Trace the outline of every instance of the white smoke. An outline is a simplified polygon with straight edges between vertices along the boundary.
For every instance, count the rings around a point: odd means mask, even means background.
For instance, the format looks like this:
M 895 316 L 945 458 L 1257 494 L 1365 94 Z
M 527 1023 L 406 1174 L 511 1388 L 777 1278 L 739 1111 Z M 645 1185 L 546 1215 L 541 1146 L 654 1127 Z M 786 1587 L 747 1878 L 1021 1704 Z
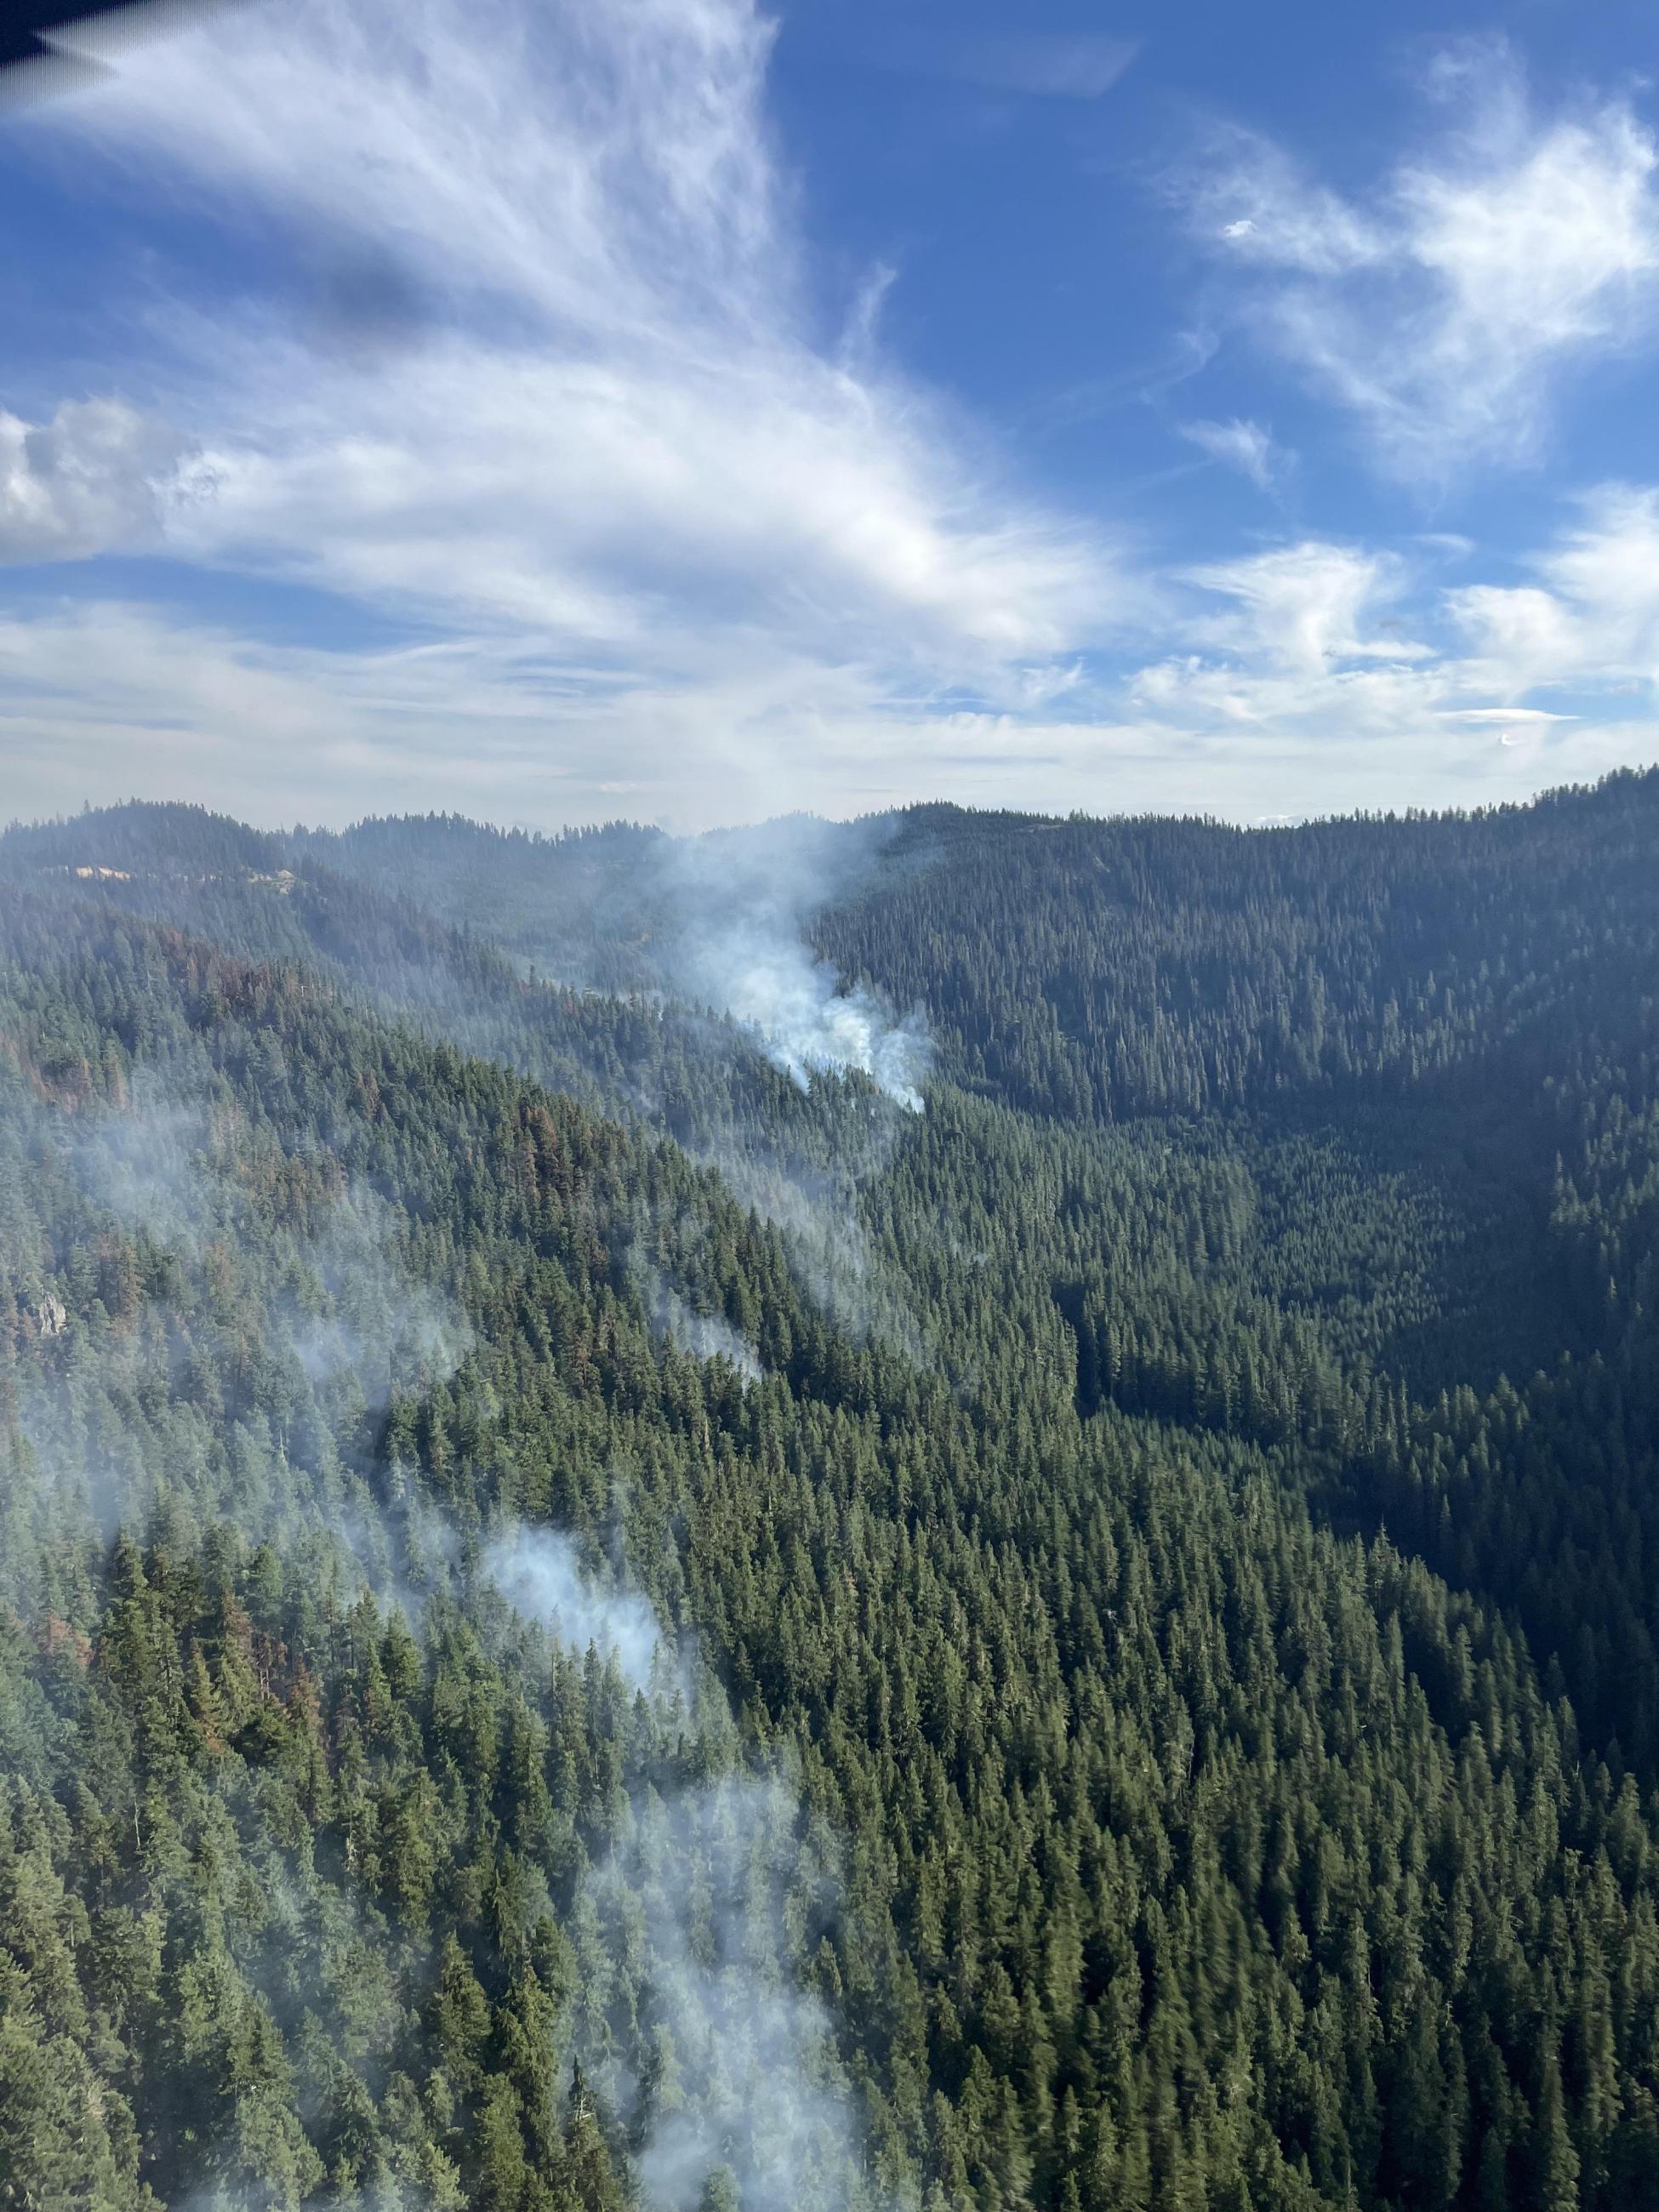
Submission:
M 802 1837 L 803 1814 L 796 1793 L 775 1776 L 726 1778 L 665 1801 L 651 1790 L 641 1794 L 631 1842 L 592 1872 L 586 1885 L 601 1924 L 625 1944 L 641 1945 L 651 1967 L 640 2030 L 658 2063 L 623 2092 L 623 2119 L 641 2145 L 636 2166 L 645 2203 L 654 2212 L 696 2212 L 723 2172 L 744 2212 L 842 2212 L 861 2201 L 860 2141 L 840 2076 L 831 2025 L 823 2004 L 797 1981 L 793 1957 L 813 1947 L 833 1911 L 834 1893 L 817 1837 Z
M 630 1688 L 649 1691 L 670 1668 L 663 1637 L 649 1601 L 636 1592 L 609 1588 L 584 1567 L 574 1541 L 562 1533 L 520 1526 L 489 1547 L 484 1569 L 514 1608 L 573 1650 L 594 1650 L 603 1657 L 614 1658 Z
M 25 1286 L 44 1346 L 18 1381 L 20 1425 L 42 1478 L 83 1490 L 96 1522 L 107 1529 L 150 1510 L 167 1457 L 206 1445 L 196 1401 L 221 1392 L 224 1405 L 258 1383 L 275 1416 L 269 1497 L 255 1497 L 249 1470 L 264 1449 L 245 1434 L 238 1510 L 246 1526 L 300 1506 L 335 1522 L 368 1474 L 365 1423 L 386 1410 L 397 1391 L 448 1379 L 472 1346 L 471 1329 L 452 1297 L 413 1273 L 407 1217 L 361 1180 L 348 1180 L 316 1139 L 255 1125 L 229 1101 L 212 1099 L 202 1072 L 167 1079 L 138 1070 L 122 1104 L 88 1106 L 71 1121 L 40 1110 L 37 1171 L 55 1191 L 81 1252 L 106 1251 L 112 1224 L 131 1241 L 125 1275 L 98 1288 L 117 1303 L 95 1338 L 95 1359 L 84 1357 L 89 1322 L 68 1274 L 33 1270 Z M 304 1197 L 279 1228 L 264 1213 L 269 1189 L 291 1176 Z M 258 1291 L 260 1325 L 256 1340 L 232 1316 L 244 1286 Z M 167 1295 L 137 1297 L 137 1267 L 172 1285 Z
M 702 942 L 694 958 L 700 994 L 757 1034 L 769 1058 L 805 1090 L 815 1073 L 860 1071 L 884 1094 L 911 1113 L 923 1110 L 921 1088 L 931 1060 L 931 1045 L 917 1016 L 898 1018 L 891 1006 L 866 985 L 845 991 L 833 965 L 815 958 L 803 940 L 781 923 L 769 930 L 764 915 L 757 915 Z
M 610 1855 L 585 1875 L 576 1913 L 610 1955 L 650 1962 L 637 2014 L 619 2040 L 600 2016 L 587 2020 L 578 2039 L 580 2061 L 636 2145 L 635 2166 L 646 2212 L 696 2212 L 725 2185 L 744 2212 L 867 2212 L 866 2160 L 827 2008 L 802 1976 L 836 1918 L 835 1839 L 776 1770 L 764 1775 L 727 1773 L 694 1787 L 643 1782 L 632 1790 L 632 1819 Z M 647 1692 L 667 1741 L 682 1740 L 689 1688 L 653 1607 L 619 1571 L 607 1577 L 588 1571 L 568 1536 L 518 1525 L 492 1545 L 483 1564 L 504 1596 L 568 1645 L 612 1656 L 633 1687 Z M 724 1697 L 703 1675 L 696 1700 L 702 1730 L 735 1741 Z
M 605 949 L 632 948 L 626 988 L 700 1004 L 749 1030 L 767 1055 L 805 1090 L 816 1074 L 860 1073 L 906 1111 L 921 1111 L 931 1044 L 919 1013 L 902 1014 L 869 981 L 848 981 L 811 945 L 811 919 L 868 882 L 894 830 L 891 822 L 828 823 L 811 817 L 793 817 L 687 840 L 663 837 L 637 845 L 586 920 L 600 917 Z M 592 945 L 585 951 L 572 934 L 568 915 L 550 911 L 537 956 L 577 985 L 598 980 Z M 601 988 L 618 987 L 614 969 Z
M 931 1355 L 917 1327 L 914 1303 L 880 1261 L 863 1215 L 860 1193 L 890 1163 L 902 1131 L 898 1116 L 865 1101 L 863 1114 L 838 1117 L 833 1156 L 807 1158 L 799 1148 L 761 1128 L 692 1152 L 697 1164 L 718 1172 L 738 1202 L 781 1231 L 790 1271 L 799 1288 L 835 1328 L 856 1346 L 877 1342 L 901 1353 L 919 1369 L 931 1364 Z
M 847 984 L 832 964 L 816 956 L 807 936 L 812 914 L 855 891 L 876 869 L 890 823 L 829 823 L 811 817 L 791 817 L 748 831 L 719 833 L 659 851 L 655 863 L 667 872 L 667 907 L 679 937 L 670 959 L 677 984 L 751 1030 L 774 1062 L 805 1089 L 815 1073 L 860 1072 L 905 1110 L 920 1112 L 932 1048 L 919 1015 L 901 1016 L 869 983 Z
M 647 1255 L 637 1240 L 629 1254 L 629 1273 L 644 1305 L 653 1335 L 659 1343 L 669 1343 L 698 1361 L 724 1359 L 748 1384 L 761 1382 L 763 1371 L 754 1346 L 721 1315 L 699 1311 L 688 1302 Z
M 699 1362 L 721 1358 L 732 1367 L 747 1384 L 760 1382 L 763 1370 L 754 1351 L 725 1318 L 697 1312 L 669 1291 L 661 1315 L 662 1331 L 666 1339 Z
M 222 1210 L 210 1163 L 213 1132 L 205 1099 L 172 1094 L 159 1079 L 142 1070 L 132 1076 L 125 1106 L 87 1113 L 58 1130 L 58 1154 L 90 1205 L 113 1216 L 127 1230 L 143 1230 L 161 1243 L 191 1259 L 198 1257 L 204 1240 L 218 1224 Z

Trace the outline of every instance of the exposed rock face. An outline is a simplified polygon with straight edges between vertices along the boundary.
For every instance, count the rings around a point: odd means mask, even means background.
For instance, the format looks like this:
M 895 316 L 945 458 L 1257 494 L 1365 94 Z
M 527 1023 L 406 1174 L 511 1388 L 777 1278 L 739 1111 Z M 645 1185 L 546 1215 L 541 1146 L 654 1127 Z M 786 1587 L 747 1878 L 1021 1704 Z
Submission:
M 40 1337 L 54 1337 L 63 1332 L 67 1323 L 67 1310 L 63 1301 L 53 1294 L 48 1293 L 31 1311 Z

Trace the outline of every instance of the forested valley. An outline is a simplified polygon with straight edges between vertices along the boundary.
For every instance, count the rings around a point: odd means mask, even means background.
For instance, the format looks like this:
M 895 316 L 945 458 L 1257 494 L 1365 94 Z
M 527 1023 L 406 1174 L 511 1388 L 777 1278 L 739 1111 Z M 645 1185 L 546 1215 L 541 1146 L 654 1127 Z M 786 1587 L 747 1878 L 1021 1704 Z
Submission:
M 1476 814 L 1356 818 L 1247 832 L 1203 821 L 1052 819 L 934 808 L 677 841 L 628 824 L 547 839 L 440 817 L 269 834 L 185 806 L 117 807 L 0 836 L 0 2204 L 147 2212 L 328 2206 L 487 2212 L 1495 2212 L 1659 2207 L 1659 772 Z

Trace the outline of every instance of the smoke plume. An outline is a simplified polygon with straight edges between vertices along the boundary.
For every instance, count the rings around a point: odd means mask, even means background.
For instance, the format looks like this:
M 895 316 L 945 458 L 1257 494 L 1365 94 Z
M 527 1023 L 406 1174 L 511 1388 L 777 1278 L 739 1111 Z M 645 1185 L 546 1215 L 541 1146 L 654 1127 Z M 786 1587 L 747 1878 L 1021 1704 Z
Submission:
M 518 1613 L 544 1626 L 558 1640 L 581 1652 L 592 1648 L 603 1658 L 614 1658 L 630 1687 L 643 1692 L 661 1682 L 667 1662 L 664 1639 L 649 1601 L 637 1593 L 611 1588 L 584 1568 L 574 1541 L 560 1532 L 520 1526 L 493 1543 L 485 1557 L 485 1570 Z
M 772 1060 L 805 1089 L 815 1073 L 858 1072 L 907 1111 L 920 1111 L 932 1048 L 919 1014 L 901 1015 L 868 983 L 848 984 L 810 945 L 810 921 L 815 910 L 851 892 L 878 864 L 883 832 L 876 824 L 830 824 L 804 817 L 769 823 L 758 830 L 716 834 L 667 848 L 665 860 L 678 926 L 674 984 L 752 1030 Z
M 781 1771 L 724 1773 L 700 1784 L 669 1779 L 678 1766 L 667 1754 L 631 1793 L 632 1820 L 623 1841 L 585 1876 L 577 1915 L 610 1955 L 649 1960 L 646 1994 L 636 2016 L 585 2021 L 577 2042 L 580 2063 L 636 2147 L 635 2167 L 647 2212 L 695 2212 L 708 2203 L 736 2204 L 744 2212 L 860 2212 L 872 2203 L 863 2177 L 862 2143 L 827 2007 L 808 1983 L 811 1966 L 838 1911 L 834 1838 Z M 521 1614 L 542 1623 L 569 1646 L 614 1656 L 631 1686 L 647 1693 L 664 1747 L 684 1740 L 685 1704 L 673 1698 L 670 1643 L 647 1601 L 618 1577 L 592 1573 L 566 1536 L 518 1526 L 490 1547 L 486 1568 Z M 730 1710 L 706 1674 L 700 1679 L 702 1732 L 732 1740 Z
M 652 1966 L 641 2035 L 649 2062 L 637 2081 L 623 2081 L 621 2102 L 629 2130 L 641 2139 L 637 2172 L 652 2212 L 692 2212 L 710 2201 L 736 2202 L 746 2212 L 842 2212 L 860 2202 L 859 2141 L 825 2007 L 799 1980 L 799 1960 L 814 1949 L 832 1921 L 836 1899 L 824 1838 L 802 1834 L 805 1816 L 795 1792 L 777 1777 L 732 1777 L 665 1799 L 648 1790 L 637 1808 L 635 1838 L 588 1877 L 599 1921 L 617 1941 L 641 1940 Z

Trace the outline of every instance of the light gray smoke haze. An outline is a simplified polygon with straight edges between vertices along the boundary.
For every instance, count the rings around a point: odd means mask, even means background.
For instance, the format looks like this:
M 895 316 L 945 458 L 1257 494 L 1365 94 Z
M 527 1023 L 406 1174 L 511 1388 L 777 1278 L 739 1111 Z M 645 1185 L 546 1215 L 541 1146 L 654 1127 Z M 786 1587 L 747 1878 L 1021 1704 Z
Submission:
M 147 1240 L 195 1288 L 210 1267 L 235 1288 L 246 1270 L 258 1270 L 263 1338 L 236 1346 L 204 1295 L 189 1303 L 187 1334 L 158 1300 L 111 1340 L 96 1390 L 58 1393 L 39 1429 L 37 1462 L 103 1489 L 112 1522 L 144 1510 L 147 1468 L 202 1458 L 198 1494 L 258 1534 L 268 1526 L 355 1588 L 350 1569 L 418 1621 L 428 1596 L 461 1588 L 462 1540 L 413 1468 L 372 1468 L 368 1419 L 400 1392 L 451 1374 L 471 1347 L 468 1324 L 444 1291 L 419 1280 L 410 1218 L 341 1169 L 321 1140 L 254 1124 L 201 1070 L 198 1080 L 135 1086 L 125 1109 L 88 1111 L 60 1134 L 59 1170 L 81 1194 L 88 1239 L 112 1219 Z M 834 1839 L 777 1769 L 677 1787 L 668 1749 L 631 1796 L 632 1827 L 581 1883 L 579 1910 L 649 1966 L 625 2061 L 604 2037 L 578 2049 L 635 2146 L 641 2201 L 649 2212 L 694 2212 L 725 2175 L 744 2212 L 863 2212 L 872 2205 L 861 2133 L 826 2004 L 811 1988 L 812 1960 L 836 1913 Z M 702 840 L 695 860 L 677 859 L 666 894 L 676 926 L 656 945 L 666 988 L 749 1028 L 769 1058 L 805 1090 L 819 1073 L 861 1073 L 890 1102 L 851 1094 L 843 1102 L 872 1161 L 921 1107 L 927 1036 L 864 985 L 848 990 L 806 936 L 811 909 L 836 887 L 824 825 L 784 826 L 757 852 Z M 568 1534 L 519 1526 L 489 1547 L 483 1571 L 514 1609 L 569 1648 L 599 1652 L 647 1703 L 666 1747 L 683 1737 L 694 1704 L 715 1766 L 737 1757 L 738 1727 L 706 1673 L 691 1698 L 686 1657 L 619 1565 L 593 1565 Z M 838 1312 L 869 1305 L 864 1233 L 851 1219 L 855 1175 L 751 1158 L 749 1201 L 792 1231 L 804 1270 Z M 725 1358 L 751 1383 L 762 1375 L 753 1348 L 722 1315 L 700 1313 L 654 1268 L 642 1292 L 659 1332 L 697 1358 Z M 235 1388 L 239 1359 L 282 1417 L 220 1467 L 195 1396 Z M 45 1329 L 81 1335 L 45 1278 L 24 1286 Z M 268 1187 L 291 1193 L 277 1228 L 259 1212 Z M 158 1367 L 164 1389 L 139 1394 Z
M 653 2059 L 645 2080 L 623 2087 L 619 2104 L 641 2142 L 637 2171 L 651 2212 L 696 2212 L 713 2179 L 725 2172 L 744 2212 L 846 2212 L 865 2203 L 860 2142 L 825 2007 L 798 1981 L 794 1961 L 814 1948 L 835 1908 L 828 1838 L 807 1833 L 797 1793 L 777 1777 L 732 1776 L 665 1800 L 647 1790 L 637 1807 L 634 1839 L 590 1875 L 586 1891 L 612 1943 L 641 1947 L 651 1967 L 641 2033 Z
M 923 1110 L 922 1088 L 931 1058 L 929 1042 L 917 1016 L 898 1018 L 887 1003 L 866 986 L 843 991 L 834 967 L 814 957 L 799 937 L 768 934 L 756 927 L 757 916 L 702 940 L 693 951 L 690 969 L 702 997 L 756 1034 L 770 1060 L 805 1090 L 813 1073 L 860 1071 L 895 1103 L 910 1112 Z
M 520 1526 L 491 1545 L 484 1559 L 485 1571 L 519 1613 L 546 1628 L 556 1638 L 580 1652 L 592 1647 L 602 1657 L 614 1657 L 630 1688 L 647 1692 L 671 1669 L 659 1623 L 648 1601 L 636 1592 L 609 1589 L 583 1566 L 574 1542 L 560 1532 Z
M 58 1184 L 76 1244 L 96 1253 L 112 1223 L 137 1243 L 144 1264 L 174 1282 L 174 1295 L 145 1301 L 118 1273 L 101 1286 L 109 1316 L 94 1338 L 45 1279 L 21 1285 L 43 1344 L 17 1377 L 17 1429 L 27 1456 L 13 1478 L 76 1500 L 106 1541 L 123 1525 L 142 1524 L 173 1492 L 172 1469 L 193 1468 L 197 1510 L 232 1514 L 247 1536 L 314 1553 L 322 1572 L 396 1595 L 413 1615 L 421 1608 L 397 1555 L 414 1552 L 442 1580 L 455 1547 L 415 1491 L 393 1470 L 398 1530 L 395 1543 L 369 1487 L 372 1427 L 397 1391 L 448 1379 L 471 1346 L 471 1329 L 452 1298 L 411 1273 L 406 1217 L 364 1183 L 349 1180 L 322 1146 L 257 1127 L 202 1076 L 134 1076 L 120 1104 L 87 1107 L 70 1122 L 42 1123 L 39 1172 Z M 281 1410 L 280 1425 L 244 1424 L 233 1456 L 217 1453 L 203 1401 L 231 1407 L 253 1389 Z M 265 1184 L 286 1176 L 305 1196 L 295 1218 L 277 1230 L 259 1213 Z M 257 1339 L 240 1328 L 234 1307 L 244 1274 L 257 1279 L 260 1321 Z
M 757 830 L 717 834 L 668 848 L 665 860 L 679 938 L 672 956 L 676 985 L 752 1030 L 770 1058 L 805 1089 L 814 1073 L 860 1072 L 904 1109 L 921 1112 L 931 1043 L 919 1015 L 900 1016 L 875 988 L 861 983 L 847 988 L 833 965 L 815 955 L 806 933 L 814 911 L 852 891 L 876 867 L 884 831 L 876 824 L 835 824 L 800 817 L 769 823 Z
M 641 2008 L 621 2049 L 599 2005 L 579 2022 L 576 2055 L 636 2147 L 635 2166 L 647 2212 L 698 2212 L 712 2182 L 726 2178 L 743 2212 L 874 2212 L 860 2135 L 827 2008 L 801 1975 L 833 1924 L 838 1904 L 834 1836 L 776 1767 L 765 1773 L 727 1772 L 698 1787 L 645 1783 L 632 1794 L 632 1826 L 581 1883 L 573 1935 L 586 1957 L 643 1958 L 648 1968 Z M 630 1685 L 647 1692 L 667 1742 L 684 1732 L 685 1705 L 668 1703 L 678 1674 L 668 1639 L 647 1599 L 617 1574 L 615 1586 L 586 1569 L 568 1536 L 518 1525 L 489 1548 L 484 1566 L 514 1607 L 573 1646 L 614 1656 Z M 705 1675 L 701 1693 L 717 1700 L 716 1732 L 731 1738 L 730 1712 Z
M 920 1014 L 896 1009 L 869 979 L 845 978 L 812 945 L 814 916 L 862 891 L 886 866 L 924 866 L 914 854 L 900 864 L 882 857 L 897 829 L 890 819 L 836 823 L 801 816 L 684 840 L 620 826 L 581 841 L 552 841 L 544 847 L 489 842 L 415 889 L 415 896 L 450 922 L 495 937 L 511 958 L 574 989 L 678 1011 L 707 1009 L 747 1030 L 763 1053 L 805 1089 L 814 1075 L 860 1073 L 905 1110 L 921 1110 L 932 1048 Z M 375 840 L 354 844 L 350 832 L 343 842 L 319 845 L 323 858 L 395 890 Z
M 637 1241 L 629 1255 L 629 1273 L 644 1306 L 654 1336 L 659 1343 L 669 1343 L 696 1360 L 724 1359 L 750 1384 L 762 1381 L 763 1370 L 754 1348 L 723 1316 L 696 1310 L 641 1251 Z

